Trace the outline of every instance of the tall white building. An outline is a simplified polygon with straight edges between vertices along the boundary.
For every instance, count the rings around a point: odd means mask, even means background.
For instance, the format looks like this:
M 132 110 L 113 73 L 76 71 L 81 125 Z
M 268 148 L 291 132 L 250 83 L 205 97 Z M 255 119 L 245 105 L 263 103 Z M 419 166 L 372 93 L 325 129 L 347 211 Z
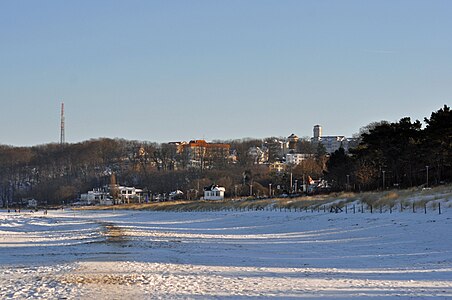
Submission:
M 313 134 L 313 138 L 318 138 L 322 136 L 322 127 L 319 125 L 315 125 L 314 127 Z
M 344 148 L 345 152 L 348 152 L 350 148 L 354 146 L 354 142 L 357 140 L 353 138 L 347 138 L 344 136 L 322 136 L 322 127 L 319 125 L 315 125 L 313 131 L 313 136 L 311 139 L 311 143 L 314 145 L 322 144 L 325 148 L 327 153 L 332 153 L 339 149 L 340 147 Z

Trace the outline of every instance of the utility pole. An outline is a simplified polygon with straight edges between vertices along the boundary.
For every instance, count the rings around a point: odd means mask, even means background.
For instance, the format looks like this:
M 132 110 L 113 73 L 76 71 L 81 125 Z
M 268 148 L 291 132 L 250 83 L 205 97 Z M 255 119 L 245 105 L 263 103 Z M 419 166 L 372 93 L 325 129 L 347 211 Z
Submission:
M 305 174 L 303 174 L 303 179 L 302 177 L 303 183 L 303 192 L 306 192 L 307 195 L 307 186 L 305 176 Z
M 426 169 L 426 186 L 428 189 L 429 183 L 429 167 L 427 164 Z
M 196 194 L 195 195 L 197 201 L 198 198 L 198 194 L 200 187 L 199 182 L 199 178 L 198 177 L 197 183 L 197 187 Z
M 292 171 L 291 169 L 290 176 L 290 193 L 294 192 L 293 191 L 293 176 Z

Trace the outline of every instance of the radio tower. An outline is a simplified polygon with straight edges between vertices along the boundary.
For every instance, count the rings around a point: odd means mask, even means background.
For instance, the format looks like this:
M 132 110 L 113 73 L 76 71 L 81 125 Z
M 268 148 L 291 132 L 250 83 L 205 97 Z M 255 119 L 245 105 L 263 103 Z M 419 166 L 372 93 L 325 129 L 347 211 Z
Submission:
M 61 145 L 65 143 L 65 126 L 64 109 L 64 102 L 62 102 L 61 107 L 61 126 L 60 139 L 60 143 Z

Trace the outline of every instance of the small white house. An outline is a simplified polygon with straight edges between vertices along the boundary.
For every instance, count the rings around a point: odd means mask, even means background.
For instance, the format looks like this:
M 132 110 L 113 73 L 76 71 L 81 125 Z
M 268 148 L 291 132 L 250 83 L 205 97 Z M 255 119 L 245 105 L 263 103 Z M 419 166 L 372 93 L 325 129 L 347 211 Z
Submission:
M 224 200 L 224 198 L 225 188 L 217 185 L 210 185 L 212 186 L 205 187 L 204 190 L 204 200 Z
M 91 205 L 96 204 L 101 204 L 101 202 L 108 199 L 109 198 L 109 194 L 101 189 L 94 189 L 91 191 L 87 191 L 89 192 L 80 195 L 80 199 L 83 204 Z
M 182 199 L 184 195 L 184 193 L 180 190 L 175 190 L 177 191 L 170 192 L 169 195 L 169 199 L 171 200 L 175 200 Z
M 38 203 L 36 199 L 29 199 L 28 202 L 28 207 L 32 208 L 36 208 L 38 205 Z

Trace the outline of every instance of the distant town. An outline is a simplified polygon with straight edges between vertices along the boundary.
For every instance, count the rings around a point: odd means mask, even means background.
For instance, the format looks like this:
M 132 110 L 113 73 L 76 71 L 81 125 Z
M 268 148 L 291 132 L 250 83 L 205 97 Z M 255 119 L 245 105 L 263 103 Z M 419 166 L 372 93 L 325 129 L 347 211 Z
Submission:
M 225 143 L 210 143 L 203 140 L 192 140 L 188 142 L 183 141 L 167 143 L 176 157 L 184 158 L 182 160 L 176 159 L 170 161 L 170 170 L 180 170 L 189 169 L 200 170 L 220 168 L 222 163 L 231 164 L 236 164 L 238 160 L 237 149 L 231 148 L 231 144 Z M 301 164 L 305 160 L 316 157 L 314 153 L 304 153 L 302 144 L 298 136 L 292 134 L 286 138 L 271 138 L 266 140 L 259 146 L 251 146 L 246 152 L 248 159 L 252 161 L 252 164 L 266 166 L 270 172 L 282 173 Z M 173 200 L 181 199 L 185 196 L 189 197 L 189 191 L 186 196 L 180 189 L 167 193 L 152 195 L 138 188 L 121 186 L 117 184 L 110 185 L 100 188 L 96 188 L 81 195 L 80 202 L 75 203 L 82 205 L 92 205 L 96 204 L 107 205 L 142 202 Z M 327 155 L 334 152 L 342 147 L 346 151 L 356 145 L 358 138 L 347 138 L 343 136 L 322 136 L 322 129 L 321 125 L 315 125 L 313 131 L 313 138 L 303 142 L 310 143 L 312 148 Z M 292 189 L 288 193 L 313 192 L 320 188 L 329 188 L 324 181 L 315 181 L 309 177 L 309 181 L 300 181 L 300 185 L 293 185 L 299 181 L 292 178 Z M 224 200 L 225 188 L 214 184 L 203 188 L 202 199 L 207 200 Z M 163 160 L 153 162 L 154 167 L 159 169 L 168 168 L 163 166 Z M 139 151 L 139 156 L 147 156 L 145 148 L 141 147 Z M 269 194 L 261 193 L 263 197 L 274 196 L 269 189 Z M 280 191 L 282 186 L 275 186 L 274 191 Z M 200 191 L 196 191 L 193 198 L 197 198 Z M 249 196 L 253 196 L 251 187 Z M 238 195 L 235 187 L 234 196 Z
M 359 135 L 352 137 L 323 135 L 321 125 L 314 125 L 311 137 L 299 137 L 295 132 L 285 137 L 271 137 L 263 139 L 248 139 L 208 142 L 204 140 L 176 141 L 161 144 L 149 142 L 102 138 L 73 144 L 65 143 L 64 128 L 64 106 L 61 111 L 61 138 L 59 143 L 27 147 L 0 146 L 0 207 L 34 207 L 58 205 L 110 205 L 178 200 L 218 200 L 243 198 L 296 197 L 319 193 L 329 193 L 333 191 L 358 191 L 438 185 L 451 180 L 451 131 L 452 121 L 450 107 L 445 106 L 424 119 L 426 126 L 407 117 L 393 123 L 385 121 L 371 123 L 361 129 Z

